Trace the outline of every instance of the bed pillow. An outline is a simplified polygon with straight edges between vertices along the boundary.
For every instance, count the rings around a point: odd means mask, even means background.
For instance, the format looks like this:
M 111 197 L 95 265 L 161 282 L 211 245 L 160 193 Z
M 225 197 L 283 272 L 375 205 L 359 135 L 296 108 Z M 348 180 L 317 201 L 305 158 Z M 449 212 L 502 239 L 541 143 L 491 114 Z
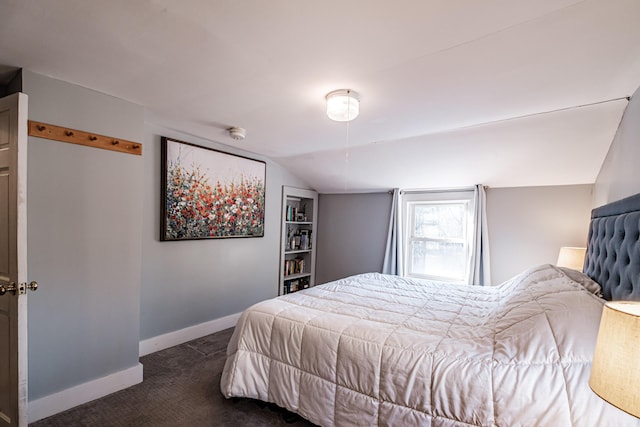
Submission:
M 557 267 L 571 279 L 580 284 L 586 289 L 592 293 L 600 297 L 602 296 L 601 287 L 599 284 L 583 273 L 579 271 L 572 269 L 564 267 Z

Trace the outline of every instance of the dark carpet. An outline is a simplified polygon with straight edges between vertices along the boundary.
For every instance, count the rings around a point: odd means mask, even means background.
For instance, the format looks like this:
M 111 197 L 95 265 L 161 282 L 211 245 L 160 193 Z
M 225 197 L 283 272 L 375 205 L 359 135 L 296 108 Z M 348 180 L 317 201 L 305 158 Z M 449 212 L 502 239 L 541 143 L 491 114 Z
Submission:
M 144 381 L 137 385 L 31 424 L 32 427 L 109 426 L 133 427 L 138 426 L 276 426 L 309 427 L 313 425 L 300 417 L 274 405 L 248 399 L 225 399 L 220 392 L 220 379 L 225 360 L 226 347 L 234 329 L 229 329 L 190 342 L 142 357 L 141 362 L 144 367 Z

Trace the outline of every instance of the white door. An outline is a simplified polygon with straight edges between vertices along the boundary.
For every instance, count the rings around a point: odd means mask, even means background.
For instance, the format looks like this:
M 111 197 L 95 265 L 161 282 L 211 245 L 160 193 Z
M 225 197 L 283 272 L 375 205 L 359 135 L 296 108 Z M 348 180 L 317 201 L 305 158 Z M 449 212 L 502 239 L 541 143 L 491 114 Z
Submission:
M 27 111 L 27 98 L 25 94 L 18 93 L 0 99 L 0 427 L 11 426 L 27 426 L 27 329 L 26 325 L 27 313 L 26 289 L 27 265 L 26 214 L 27 140 L 28 136 Z

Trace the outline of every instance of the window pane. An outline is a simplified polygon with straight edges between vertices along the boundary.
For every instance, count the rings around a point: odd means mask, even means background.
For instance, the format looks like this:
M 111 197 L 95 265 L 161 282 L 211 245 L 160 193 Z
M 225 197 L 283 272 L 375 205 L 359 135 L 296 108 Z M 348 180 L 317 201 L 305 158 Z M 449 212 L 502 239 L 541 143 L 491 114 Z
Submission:
M 418 241 L 411 241 L 411 270 L 408 275 L 415 275 L 434 276 L 459 280 L 465 280 L 465 265 L 467 258 L 464 243 L 458 242 Z
M 453 203 L 439 204 L 414 204 L 414 225 L 413 236 L 417 237 L 440 238 L 452 238 L 465 239 L 466 207 L 465 203 Z

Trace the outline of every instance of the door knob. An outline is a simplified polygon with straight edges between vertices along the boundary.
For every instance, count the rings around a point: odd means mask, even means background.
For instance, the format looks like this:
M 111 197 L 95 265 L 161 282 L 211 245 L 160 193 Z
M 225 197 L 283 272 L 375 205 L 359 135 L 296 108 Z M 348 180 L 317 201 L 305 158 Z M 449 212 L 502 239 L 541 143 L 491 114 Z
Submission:
M 8 292 L 12 292 L 14 296 L 18 290 L 18 286 L 13 282 L 6 282 L 2 284 L 0 284 L 0 296 L 4 295 Z
M 0 286 L 0 296 L 5 295 L 8 291 L 14 295 L 17 293 L 21 294 L 25 294 L 27 290 L 37 291 L 38 287 L 38 283 L 35 281 L 28 283 L 22 283 L 19 285 L 17 285 L 13 282 L 3 282 Z

